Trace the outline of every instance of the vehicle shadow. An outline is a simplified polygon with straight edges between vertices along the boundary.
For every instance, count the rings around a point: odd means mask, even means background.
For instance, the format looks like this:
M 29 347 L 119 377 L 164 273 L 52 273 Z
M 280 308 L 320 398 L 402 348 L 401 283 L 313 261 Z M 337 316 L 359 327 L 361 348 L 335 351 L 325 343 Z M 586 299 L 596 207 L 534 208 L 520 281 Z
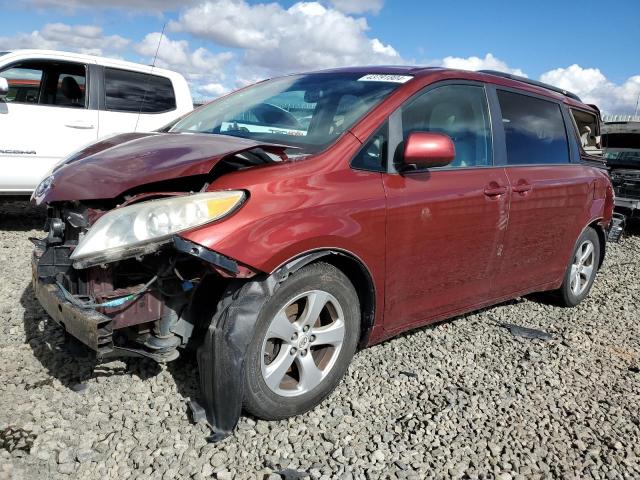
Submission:
M 22 231 L 39 230 L 43 228 L 46 216 L 46 210 L 42 207 L 35 207 L 27 200 L 16 200 L 0 197 L 0 231 Z
M 404 332 L 390 338 L 384 340 L 381 344 L 386 344 L 386 343 L 396 339 L 410 337 L 420 331 L 428 331 L 436 328 L 440 326 L 447 325 L 466 318 L 470 316 L 490 311 L 499 307 L 519 304 L 524 301 L 522 298 L 526 298 L 530 300 L 534 300 L 528 295 L 521 298 L 512 299 L 477 310 L 476 310 L 453 317 L 433 322 L 427 324 Z M 535 299 L 536 303 L 539 299 Z M 495 321 L 497 325 L 499 322 Z

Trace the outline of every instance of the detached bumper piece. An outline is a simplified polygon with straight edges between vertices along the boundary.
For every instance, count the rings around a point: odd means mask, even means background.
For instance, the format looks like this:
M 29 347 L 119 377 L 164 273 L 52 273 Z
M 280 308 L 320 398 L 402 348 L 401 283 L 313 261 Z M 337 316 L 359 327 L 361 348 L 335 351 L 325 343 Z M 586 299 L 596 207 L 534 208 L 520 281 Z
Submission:
M 625 227 L 626 219 L 624 215 L 618 213 L 614 213 L 609 231 L 608 230 L 607 241 L 612 242 L 619 242 L 622 236 Z
M 253 336 L 257 318 L 264 304 L 280 285 L 271 275 L 258 281 L 244 282 L 232 282 L 226 290 L 208 329 L 203 343 L 197 353 L 201 391 L 203 406 L 192 400 L 190 406 L 194 420 L 205 419 L 213 432 L 208 441 L 217 442 L 231 435 L 239 420 L 242 407 L 245 357 L 248 346 Z

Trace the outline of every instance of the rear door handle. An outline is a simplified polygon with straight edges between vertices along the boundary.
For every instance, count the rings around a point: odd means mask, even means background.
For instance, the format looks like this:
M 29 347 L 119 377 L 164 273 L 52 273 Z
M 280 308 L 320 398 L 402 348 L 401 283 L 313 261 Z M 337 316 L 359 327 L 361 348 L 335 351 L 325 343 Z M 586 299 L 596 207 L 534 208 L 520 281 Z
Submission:
M 504 194 L 507 192 L 507 188 L 503 186 L 495 185 L 490 185 L 486 187 L 485 186 L 484 193 L 485 195 L 491 197 L 499 196 Z
M 77 121 L 73 122 L 70 122 L 64 125 L 69 128 L 80 129 L 93 129 L 95 128 L 93 124 L 88 122 Z
M 526 183 L 522 183 L 514 186 L 512 186 L 512 191 L 516 193 L 525 193 L 531 190 L 532 188 L 531 184 Z

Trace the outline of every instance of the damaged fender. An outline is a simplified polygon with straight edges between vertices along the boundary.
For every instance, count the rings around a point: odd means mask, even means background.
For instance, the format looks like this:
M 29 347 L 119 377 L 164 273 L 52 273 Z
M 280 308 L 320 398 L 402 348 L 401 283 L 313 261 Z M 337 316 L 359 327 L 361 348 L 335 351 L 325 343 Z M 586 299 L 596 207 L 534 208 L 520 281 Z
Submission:
M 244 364 L 247 348 L 253 337 L 258 316 L 264 305 L 274 294 L 290 274 L 319 258 L 335 252 L 325 251 L 309 254 L 290 262 L 270 275 L 248 281 L 234 280 L 226 289 L 206 332 L 204 340 L 197 353 L 202 401 L 203 405 L 191 400 L 192 415 L 196 422 L 205 418 L 213 432 L 208 441 L 217 442 L 231 435 L 239 420 L 242 411 L 244 380 Z

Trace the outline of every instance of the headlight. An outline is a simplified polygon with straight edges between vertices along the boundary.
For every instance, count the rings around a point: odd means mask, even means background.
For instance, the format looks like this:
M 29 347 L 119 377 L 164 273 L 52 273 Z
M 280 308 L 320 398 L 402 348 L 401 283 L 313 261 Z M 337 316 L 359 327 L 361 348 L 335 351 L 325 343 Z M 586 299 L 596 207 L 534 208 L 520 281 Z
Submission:
M 48 175 L 40 181 L 33 193 L 31 199 L 43 196 L 51 187 L 53 183 L 54 178 L 52 175 Z
M 244 201 L 245 193 L 241 191 L 225 191 L 188 195 L 144 202 L 113 210 L 101 217 L 89 230 L 85 237 L 81 239 L 78 245 L 70 257 L 76 267 L 80 268 L 152 252 L 160 245 L 169 241 L 174 234 L 218 220 L 235 211 Z

